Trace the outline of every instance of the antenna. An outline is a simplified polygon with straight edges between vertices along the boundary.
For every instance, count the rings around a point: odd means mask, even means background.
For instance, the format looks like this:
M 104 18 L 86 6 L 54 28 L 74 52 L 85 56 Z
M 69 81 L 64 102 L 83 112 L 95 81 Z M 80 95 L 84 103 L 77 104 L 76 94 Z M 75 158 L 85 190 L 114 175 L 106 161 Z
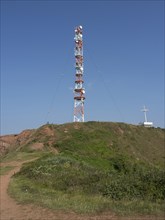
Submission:
M 75 57 L 75 79 L 74 98 L 74 116 L 73 121 L 76 122 L 84 122 L 84 107 L 85 93 L 85 89 L 83 86 L 84 81 L 83 80 L 83 70 L 84 72 L 83 65 L 83 39 L 82 30 L 82 26 L 79 26 L 75 28 L 75 35 L 74 39 L 75 43 L 74 53 Z
M 147 114 L 146 113 L 150 110 L 146 108 L 144 104 L 143 110 L 142 108 L 141 112 L 142 110 L 144 113 L 145 120 L 142 125 L 145 127 L 152 127 L 153 126 L 153 122 L 148 122 L 147 119 Z
M 146 112 L 150 110 L 146 108 L 144 104 L 143 110 L 142 108 L 141 112 L 142 110 L 144 112 L 145 122 L 147 122 L 147 117 Z

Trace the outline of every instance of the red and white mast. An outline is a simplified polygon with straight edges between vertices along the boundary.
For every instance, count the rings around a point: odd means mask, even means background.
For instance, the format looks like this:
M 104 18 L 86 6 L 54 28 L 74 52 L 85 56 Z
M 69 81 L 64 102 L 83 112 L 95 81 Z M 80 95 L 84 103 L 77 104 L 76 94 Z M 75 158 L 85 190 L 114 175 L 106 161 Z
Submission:
M 84 122 L 84 106 L 85 94 L 85 90 L 83 86 L 84 81 L 83 80 L 83 41 L 82 26 L 79 26 L 75 28 L 75 35 L 74 39 L 75 43 L 74 53 L 75 57 L 75 79 L 74 98 L 74 117 L 73 121 L 76 122 Z

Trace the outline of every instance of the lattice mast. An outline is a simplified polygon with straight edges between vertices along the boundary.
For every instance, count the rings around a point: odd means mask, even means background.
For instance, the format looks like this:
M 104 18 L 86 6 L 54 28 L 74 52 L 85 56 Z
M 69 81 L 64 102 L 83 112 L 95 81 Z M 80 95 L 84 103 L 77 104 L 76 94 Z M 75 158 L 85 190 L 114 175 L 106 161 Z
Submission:
M 85 93 L 85 89 L 83 86 L 84 81 L 83 78 L 83 70 L 84 72 L 83 65 L 83 41 L 82 26 L 79 26 L 75 28 L 75 35 L 74 39 L 75 43 L 74 53 L 75 57 L 75 79 L 74 98 L 74 117 L 73 121 L 76 122 L 84 122 L 84 107 Z

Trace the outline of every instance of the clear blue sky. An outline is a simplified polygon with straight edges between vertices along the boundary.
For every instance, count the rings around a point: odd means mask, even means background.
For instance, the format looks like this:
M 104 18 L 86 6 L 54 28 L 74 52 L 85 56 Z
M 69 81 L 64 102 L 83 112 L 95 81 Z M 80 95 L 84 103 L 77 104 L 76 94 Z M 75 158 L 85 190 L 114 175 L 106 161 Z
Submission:
M 155 126 L 164 127 L 164 0 L 133 1 L 51 1 L 47 0 L 43 1 L 17 1 L 1 0 L 1 134 L 18 133 L 27 128 L 36 128 L 48 122 L 58 124 L 69 122 L 73 122 L 73 91 L 75 74 L 74 65 L 74 27 L 78 25 L 83 25 L 84 49 L 84 85 L 86 89 L 85 112 L 85 121 L 89 121 L 93 120 L 100 121 L 127 122 L 125 123 L 137 124 L 145 119 L 141 110 L 144 104 L 149 108 L 148 116 L 148 120 L 153 122 Z

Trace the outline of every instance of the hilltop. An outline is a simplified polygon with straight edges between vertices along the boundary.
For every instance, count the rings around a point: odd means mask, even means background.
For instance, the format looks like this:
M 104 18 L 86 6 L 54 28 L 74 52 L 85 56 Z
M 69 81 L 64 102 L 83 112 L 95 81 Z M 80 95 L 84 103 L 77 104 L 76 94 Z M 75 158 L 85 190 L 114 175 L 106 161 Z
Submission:
M 84 123 L 71 123 L 60 125 L 48 124 L 41 127 L 37 129 L 29 129 L 24 131 L 19 134 L 11 135 L 5 135 L 0 137 L 0 155 L 3 155 L 13 150 L 16 151 L 24 151 L 25 149 L 30 151 L 41 150 L 46 150 L 55 149 L 59 151 L 64 150 L 72 151 L 86 150 L 86 145 L 94 150 L 96 146 L 103 146 L 112 151 L 120 152 L 122 154 L 128 154 L 136 160 L 138 160 L 155 165 L 164 165 L 164 158 L 165 130 L 160 128 L 146 128 L 141 126 L 137 126 L 123 123 L 101 122 L 88 122 Z M 61 144 L 66 146 L 61 148 Z
M 84 123 L 71 123 L 60 125 L 48 124 L 36 129 L 23 131 L 21 134 L 1 137 L 2 145 L 6 145 L 8 150 L 3 152 L 3 161 L 19 152 L 39 155 L 39 159 L 24 166 L 19 173 L 15 175 L 10 187 L 10 194 L 20 201 L 25 202 L 36 203 L 53 209 L 68 210 L 83 213 L 90 213 L 101 212 L 110 210 L 117 213 L 126 215 L 133 213 L 151 214 L 162 215 L 163 211 L 163 203 L 165 191 L 163 185 L 165 184 L 164 173 L 164 146 L 165 136 L 164 129 L 158 128 L 149 128 L 121 123 L 101 122 L 88 122 Z

